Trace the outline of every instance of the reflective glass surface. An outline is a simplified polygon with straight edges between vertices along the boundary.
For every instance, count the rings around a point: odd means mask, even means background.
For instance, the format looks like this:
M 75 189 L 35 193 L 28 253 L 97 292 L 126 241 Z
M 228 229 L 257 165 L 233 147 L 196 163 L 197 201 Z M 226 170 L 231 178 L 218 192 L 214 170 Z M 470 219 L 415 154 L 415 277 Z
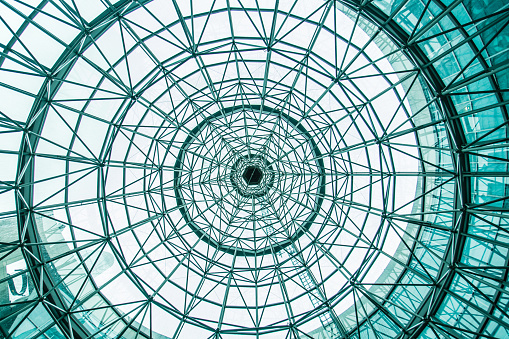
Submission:
M 508 201 L 509 3 L 505 0 L 421 0 L 263 1 L 259 0 L 141 1 L 0 1 L 0 337 L 15 338 L 509 338 L 508 243 Z

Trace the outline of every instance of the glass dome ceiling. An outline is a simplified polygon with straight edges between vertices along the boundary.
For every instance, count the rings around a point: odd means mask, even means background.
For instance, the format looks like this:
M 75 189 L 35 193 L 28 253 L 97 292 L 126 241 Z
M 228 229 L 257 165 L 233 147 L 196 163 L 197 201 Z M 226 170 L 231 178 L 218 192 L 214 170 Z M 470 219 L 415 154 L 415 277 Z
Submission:
M 31 2 L 0 0 L 0 337 L 21 338 L 509 338 L 508 154 L 509 4 L 505 0 L 241 1 L 133 1 L 67 0 Z

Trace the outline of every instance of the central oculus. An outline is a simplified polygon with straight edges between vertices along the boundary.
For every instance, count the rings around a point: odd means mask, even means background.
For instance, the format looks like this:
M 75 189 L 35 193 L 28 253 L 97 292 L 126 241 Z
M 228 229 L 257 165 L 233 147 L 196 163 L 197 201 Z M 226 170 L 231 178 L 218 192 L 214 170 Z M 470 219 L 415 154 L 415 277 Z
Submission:
M 263 177 L 263 173 L 260 168 L 259 168 L 255 166 L 248 166 L 244 171 L 243 177 L 248 186 L 257 185 L 260 183 Z
M 258 155 L 245 155 L 238 158 L 234 164 L 231 171 L 230 178 L 231 183 L 239 195 L 246 198 L 258 198 L 263 196 L 273 187 L 275 175 L 273 167 L 264 156 Z

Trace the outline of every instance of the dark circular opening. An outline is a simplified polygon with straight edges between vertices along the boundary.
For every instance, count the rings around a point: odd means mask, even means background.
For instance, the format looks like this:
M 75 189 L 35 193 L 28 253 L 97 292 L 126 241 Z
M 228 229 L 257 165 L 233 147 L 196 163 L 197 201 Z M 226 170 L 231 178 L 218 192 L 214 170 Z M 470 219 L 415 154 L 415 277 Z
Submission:
M 257 185 L 261 182 L 263 177 L 263 173 L 260 168 L 256 167 L 257 166 L 247 166 L 243 174 L 243 178 L 247 184 L 247 185 L 252 186 Z

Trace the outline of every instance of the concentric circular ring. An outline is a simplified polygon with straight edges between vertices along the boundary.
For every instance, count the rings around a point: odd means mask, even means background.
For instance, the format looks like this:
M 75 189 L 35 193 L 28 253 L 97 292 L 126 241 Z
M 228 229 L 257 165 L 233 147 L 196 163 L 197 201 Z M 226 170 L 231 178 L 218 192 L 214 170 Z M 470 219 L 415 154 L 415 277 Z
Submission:
M 277 253 L 293 243 L 307 231 L 320 212 L 325 192 L 325 169 L 320 148 L 300 122 L 276 109 L 258 105 L 248 106 L 244 105 L 224 109 L 203 119 L 189 134 L 183 144 L 175 162 L 174 189 L 178 207 L 186 222 L 200 239 L 227 253 L 246 256 L 256 256 Z M 296 209 L 306 200 L 305 196 L 312 197 L 305 212 L 293 219 L 283 219 L 277 206 L 284 204 L 289 210 Z M 285 144 L 279 142 L 282 137 L 278 129 L 284 130 L 286 143 L 300 145 L 287 151 L 280 148 Z M 304 159 L 311 159 L 306 166 L 297 166 Z M 308 177 L 298 185 L 294 183 L 303 177 Z

